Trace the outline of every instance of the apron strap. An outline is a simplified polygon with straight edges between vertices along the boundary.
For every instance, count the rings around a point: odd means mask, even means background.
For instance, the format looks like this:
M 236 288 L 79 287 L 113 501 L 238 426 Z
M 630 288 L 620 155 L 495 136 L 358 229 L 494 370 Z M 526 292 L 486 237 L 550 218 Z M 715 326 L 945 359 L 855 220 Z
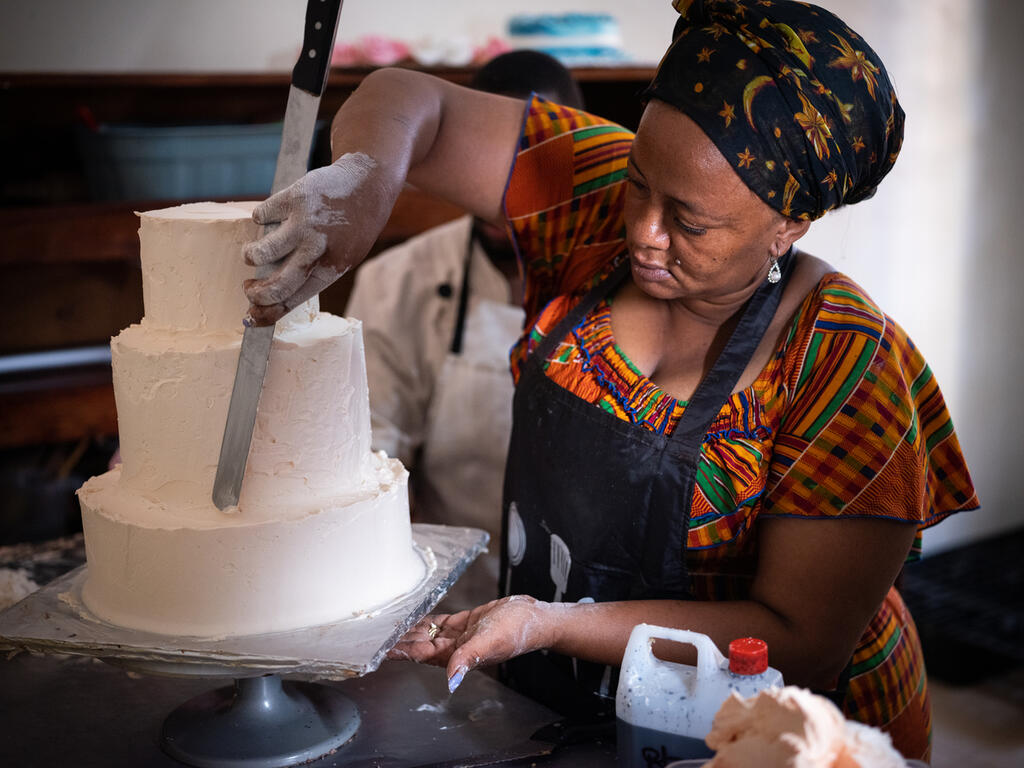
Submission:
M 465 251 L 462 280 L 459 296 L 456 319 L 453 336 L 450 347 L 451 354 L 460 355 L 462 350 L 465 324 L 468 306 L 470 275 L 470 269 L 475 239 L 475 232 L 472 222 Z

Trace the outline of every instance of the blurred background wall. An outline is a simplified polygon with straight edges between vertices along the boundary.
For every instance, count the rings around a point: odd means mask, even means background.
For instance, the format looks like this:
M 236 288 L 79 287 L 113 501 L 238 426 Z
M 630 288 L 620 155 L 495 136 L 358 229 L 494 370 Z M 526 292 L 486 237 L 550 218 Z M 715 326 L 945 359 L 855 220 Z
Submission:
M 3 3 L 4 29 L 0 30 L 0 70 L 145 71 L 250 71 L 291 69 L 300 43 L 305 0 L 94 0 L 35 0 L 29 3 Z M 666 44 L 676 15 L 668 0 L 494 0 L 344 0 L 337 40 L 349 42 L 369 33 L 413 41 L 423 38 L 465 38 L 478 42 L 503 34 L 508 16 L 523 13 L 609 13 L 616 17 L 622 33 L 623 47 L 640 61 L 656 64 Z
M 1017 389 L 1024 376 L 1023 326 L 1015 299 L 1024 284 L 1024 259 L 1020 258 L 1024 219 L 1016 186 L 1024 176 L 1024 156 L 1017 147 L 1022 116 L 1022 55 L 1016 38 L 1024 27 L 1024 4 L 1016 0 L 818 0 L 867 38 L 886 63 L 908 116 L 903 155 L 875 198 L 816 222 L 803 245 L 858 280 L 911 335 L 932 364 L 946 395 L 982 501 L 982 510 L 959 516 L 927 534 L 926 555 L 1024 525 L 1024 512 L 1017 497 L 1017 472 L 1024 474 L 1024 412 Z M 29 3 L 4 3 L 0 15 L 0 72 L 261 72 L 289 70 L 300 42 L 304 0 L 177 0 L 173 2 L 35 0 Z M 501 0 L 345 1 L 338 41 L 376 34 L 409 41 L 461 37 L 476 45 L 504 33 L 507 18 L 515 13 L 608 12 L 618 17 L 625 50 L 639 63 L 655 64 L 664 49 L 675 15 L 668 0 Z

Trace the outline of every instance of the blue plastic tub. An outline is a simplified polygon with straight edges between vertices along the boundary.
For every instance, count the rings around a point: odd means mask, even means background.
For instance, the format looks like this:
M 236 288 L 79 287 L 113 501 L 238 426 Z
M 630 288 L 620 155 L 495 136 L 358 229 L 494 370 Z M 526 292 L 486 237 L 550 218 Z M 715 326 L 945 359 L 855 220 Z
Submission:
M 96 130 L 82 129 L 77 136 L 90 193 L 95 200 L 147 200 L 168 199 L 183 200 L 234 197 L 260 199 L 266 197 L 271 189 L 281 138 L 282 122 L 261 124 L 168 126 L 116 124 L 102 125 Z

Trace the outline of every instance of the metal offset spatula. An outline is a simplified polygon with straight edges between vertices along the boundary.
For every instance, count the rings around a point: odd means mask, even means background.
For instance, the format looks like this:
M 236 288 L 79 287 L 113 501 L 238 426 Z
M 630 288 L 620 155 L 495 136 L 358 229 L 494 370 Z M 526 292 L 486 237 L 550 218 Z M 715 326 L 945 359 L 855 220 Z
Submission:
M 320 100 L 326 84 L 342 0 L 307 0 L 303 45 L 292 75 L 282 133 L 282 142 L 277 160 L 271 195 L 289 186 L 306 174 Z M 275 328 L 275 326 L 245 327 L 212 493 L 213 502 L 220 509 L 237 506 Z

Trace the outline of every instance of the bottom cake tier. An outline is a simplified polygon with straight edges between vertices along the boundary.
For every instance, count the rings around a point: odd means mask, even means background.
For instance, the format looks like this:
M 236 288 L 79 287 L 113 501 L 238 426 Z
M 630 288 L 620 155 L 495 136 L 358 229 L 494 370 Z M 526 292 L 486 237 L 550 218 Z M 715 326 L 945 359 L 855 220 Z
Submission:
M 300 509 L 283 510 L 280 519 L 248 523 L 242 514 L 224 514 L 212 506 L 208 520 L 176 521 L 173 510 L 121 486 L 120 467 L 88 480 L 79 492 L 88 567 L 82 598 L 88 610 L 112 624 L 160 634 L 209 638 L 281 632 L 330 623 L 373 610 L 416 588 L 426 574 L 425 562 L 413 545 L 407 494 L 408 474 L 398 461 L 377 453 L 379 483 L 354 496 L 312 499 Z

